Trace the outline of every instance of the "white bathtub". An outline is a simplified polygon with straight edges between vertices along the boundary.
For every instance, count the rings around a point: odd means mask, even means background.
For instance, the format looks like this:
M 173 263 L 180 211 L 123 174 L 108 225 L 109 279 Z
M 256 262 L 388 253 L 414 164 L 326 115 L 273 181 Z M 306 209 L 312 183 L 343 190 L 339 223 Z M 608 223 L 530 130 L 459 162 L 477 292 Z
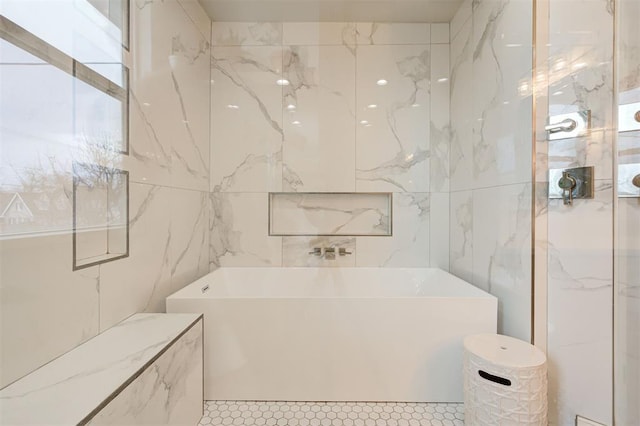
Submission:
M 167 312 L 203 313 L 205 322 L 205 399 L 212 400 L 363 401 L 459 402 L 463 400 L 462 371 L 463 338 L 469 334 L 496 332 L 498 299 L 439 269 L 387 268 L 220 268 L 167 298 Z

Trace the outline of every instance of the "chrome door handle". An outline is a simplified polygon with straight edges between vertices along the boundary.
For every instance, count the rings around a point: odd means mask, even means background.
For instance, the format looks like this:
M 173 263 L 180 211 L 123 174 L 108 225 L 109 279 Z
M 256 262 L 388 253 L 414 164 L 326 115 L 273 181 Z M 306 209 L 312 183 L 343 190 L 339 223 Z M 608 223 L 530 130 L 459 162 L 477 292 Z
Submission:
M 577 125 L 576 121 L 568 118 L 558 123 L 550 124 L 545 126 L 545 130 L 551 133 L 566 132 L 570 132 L 576 129 Z

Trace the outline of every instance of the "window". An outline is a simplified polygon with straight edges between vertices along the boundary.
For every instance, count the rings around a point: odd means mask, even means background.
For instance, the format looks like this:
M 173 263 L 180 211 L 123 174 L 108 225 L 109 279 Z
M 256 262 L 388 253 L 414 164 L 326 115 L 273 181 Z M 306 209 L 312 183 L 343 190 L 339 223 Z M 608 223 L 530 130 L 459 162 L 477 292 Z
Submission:
M 128 155 L 129 112 L 128 99 L 129 72 L 123 61 L 123 47 L 128 48 L 128 0 L 62 0 L 54 2 L 40 2 L 37 9 L 21 0 L 3 0 L 0 4 L 0 129 L 0 202 L 5 203 L 17 194 L 24 202 L 15 204 L 16 216 L 0 223 L 0 239 L 34 235 L 73 232 L 73 268 L 77 269 L 128 255 L 128 172 L 122 170 L 123 156 Z

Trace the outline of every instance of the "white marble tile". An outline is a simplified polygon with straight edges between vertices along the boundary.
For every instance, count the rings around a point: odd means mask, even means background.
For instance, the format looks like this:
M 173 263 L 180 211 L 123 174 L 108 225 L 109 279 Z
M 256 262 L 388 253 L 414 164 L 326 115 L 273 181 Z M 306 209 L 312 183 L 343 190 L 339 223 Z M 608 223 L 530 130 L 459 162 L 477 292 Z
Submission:
M 270 205 L 270 234 L 275 235 L 386 235 L 391 235 L 391 195 L 383 193 L 373 194 L 344 193 L 340 194 L 296 193 L 271 194 Z
M 473 64 L 472 57 L 473 51 L 472 38 L 472 24 L 470 19 L 462 28 L 457 37 L 453 39 L 451 44 L 450 73 L 450 90 L 451 94 L 450 105 L 451 139 L 449 159 L 450 187 L 452 191 L 471 189 L 473 185 L 473 121 L 472 117 L 473 107 L 471 95 L 473 88 L 472 80 L 473 76 Z
M 394 191 L 429 192 L 429 174 L 430 96 L 429 91 L 431 62 L 429 45 L 411 46 L 362 46 L 358 48 L 357 69 L 357 124 L 356 139 L 357 191 Z M 380 85 L 381 80 L 387 81 L 385 85 Z
M 282 237 L 268 237 L 268 193 L 217 193 L 213 192 L 211 196 L 210 241 L 210 270 L 222 266 L 281 266 L 282 260 Z
M 531 41 L 532 9 L 530 3 L 521 1 L 505 2 L 487 0 L 474 3 L 473 18 L 473 70 L 472 74 L 473 134 L 473 176 L 475 187 L 482 187 L 526 182 L 531 179 L 532 98 L 530 93 L 519 89 L 525 83 L 529 84 L 532 67 L 532 48 Z
M 553 3 L 550 8 L 550 26 L 551 30 L 549 51 L 551 68 L 549 78 L 549 115 L 553 115 L 582 110 L 591 110 L 591 134 L 586 137 L 561 140 L 549 147 L 549 168 L 575 167 L 585 165 L 595 166 L 596 179 L 610 179 L 612 175 L 612 153 L 609 133 L 613 126 L 613 110 L 611 100 L 613 96 L 613 20 L 612 11 L 606 2 L 587 1 L 578 8 L 574 8 L 569 2 Z
M 450 167 L 449 161 L 451 138 L 450 111 L 450 90 L 449 65 L 450 45 L 431 45 L 431 81 L 430 112 L 430 180 L 430 191 L 435 192 L 448 192 Z
M 617 221 L 618 227 L 615 262 L 616 294 L 614 301 L 615 308 L 614 329 L 614 349 L 616 368 L 615 385 L 616 421 L 623 424 L 637 424 L 640 420 L 640 409 L 636 402 L 640 393 L 640 325 L 640 219 L 640 204 L 637 198 L 618 198 Z
M 616 256 L 617 266 L 616 264 L 617 280 L 619 284 L 619 292 L 630 298 L 640 298 L 640 219 L 640 205 L 638 198 L 618 198 L 617 220 L 618 232 L 616 245 L 617 251 Z
M 183 238 L 179 236 L 172 236 L 171 218 L 172 202 L 172 190 L 164 187 L 132 183 L 130 187 L 130 253 L 128 258 L 100 265 L 100 330 L 105 330 L 136 312 L 163 312 L 165 308 L 164 299 L 172 292 L 171 283 L 171 273 L 172 263 L 171 254 L 172 238 Z
M 558 346 L 551 342 L 547 355 L 549 359 L 548 383 L 549 389 L 549 425 L 573 425 L 578 414 L 604 425 L 611 424 L 610 412 L 611 408 L 610 400 L 596 400 L 596 394 L 601 396 L 606 393 L 611 393 L 611 342 L 609 338 L 605 338 L 593 336 L 588 342 L 577 342 L 570 344 Z M 607 297 L 608 290 L 595 292 L 588 297 L 596 304 L 598 298 Z
M 433 268 L 439 268 L 446 271 L 450 271 L 450 255 L 449 251 L 450 237 L 449 227 L 450 217 L 449 209 L 450 197 L 450 193 L 430 193 L 430 229 L 429 233 L 430 247 L 430 262 L 429 266 Z
M 261 23 L 231 22 L 212 22 L 212 44 L 215 46 L 277 46 L 282 44 L 282 23 L 267 22 Z
M 342 45 L 355 52 L 356 38 L 356 24 L 348 22 L 287 22 L 283 24 L 283 45 Z
M 377 22 L 373 23 L 358 22 L 356 25 L 357 29 L 357 41 L 358 45 L 378 45 L 401 44 L 430 44 L 430 24 L 422 23 L 381 23 Z
M 592 200 L 574 200 L 573 206 L 564 206 L 561 200 L 550 200 L 548 218 L 549 245 L 548 318 L 548 345 L 549 363 L 553 366 L 549 391 L 550 399 L 550 424 L 565 424 L 573 421 L 574 415 L 579 414 L 603 423 L 609 422 L 611 414 L 611 397 L 612 281 L 612 185 L 610 181 L 596 181 L 596 198 Z
M 100 281 L 98 275 L 98 267 L 92 267 L 78 271 L 72 272 L 72 238 L 70 233 L 46 236 L 29 236 L 0 240 L 0 299 L 2 303 L 0 310 L 0 333 L 2 340 L 0 347 L 0 387 L 3 387 L 69 350 L 98 333 Z
M 430 260 L 429 252 L 430 246 L 429 232 L 430 226 L 430 198 L 428 193 L 394 193 L 393 206 L 393 235 L 389 237 L 356 237 L 356 266 L 403 267 L 428 267 Z
M 282 264 L 286 267 L 355 267 L 355 251 L 356 241 L 355 237 L 332 237 L 318 236 L 316 237 L 284 237 L 282 243 L 283 257 Z M 335 248 L 335 257 L 333 258 L 311 254 L 315 248 Z M 341 256 L 338 251 L 344 248 L 345 254 Z
M 617 65 L 618 93 L 620 103 L 640 102 L 640 69 L 637 67 L 640 62 L 640 43 L 637 42 L 640 38 L 640 27 L 636 25 L 637 17 L 640 16 L 640 5 L 637 1 L 631 0 L 620 0 L 616 6 L 619 19 L 616 30 L 616 44 L 618 51 Z
M 202 35 L 180 3 L 176 2 L 147 2 L 132 8 L 132 27 L 146 30 L 133 31 L 132 48 L 133 64 L 130 77 L 131 83 L 131 110 L 130 155 L 124 162 L 130 171 L 132 181 L 203 190 L 208 190 L 209 162 L 209 121 L 208 114 L 201 114 L 209 108 L 209 40 Z M 148 22 L 152 19 L 154 23 L 151 27 Z
M 471 18 L 472 14 L 472 0 L 463 0 L 459 8 L 450 23 L 450 39 L 452 42 L 454 38 L 456 38 L 459 32 L 463 27 L 467 21 Z
M 172 158 L 172 186 L 205 191 L 209 189 L 209 115 L 205 113 L 210 105 L 209 92 L 210 82 L 210 44 L 208 38 L 204 37 L 191 26 L 191 21 L 182 15 L 180 24 L 183 28 L 171 38 L 171 54 L 168 59 L 171 68 L 172 102 L 178 106 L 176 110 L 178 115 L 173 117 L 174 132 L 171 146 Z M 172 21 L 174 26 L 177 20 L 175 16 Z
M 450 40 L 450 27 L 449 23 L 433 23 L 429 25 L 431 26 L 431 31 L 430 44 L 448 44 Z
M 169 245 L 171 257 L 171 292 L 174 292 L 187 285 L 209 272 L 209 193 L 178 189 L 171 189 L 171 240 Z
M 531 209 L 532 203 L 531 184 L 516 184 L 512 185 L 473 190 L 473 284 L 498 297 L 499 302 L 498 311 L 498 332 L 530 342 L 531 320 Z
M 212 22 L 210 18 L 204 10 L 200 3 L 196 0 L 177 0 L 177 1 L 192 22 L 195 27 L 205 39 L 209 40 L 211 36 L 211 30 Z
M 128 424 L 179 425 L 197 424 L 203 414 L 203 389 L 202 385 L 203 375 L 203 326 L 202 321 L 199 321 L 183 335 L 156 360 L 91 419 L 88 424 L 98 425 L 102 424 L 123 425 Z
M 10 424 L 78 424 L 123 384 L 134 375 L 161 350 L 167 346 L 177 335 L 196 321 L 199 316 L 194 314 L 139 314 L 102 333 L 97 337 L 58 358 L 30 375 L 0 391 L 0 405 L 3 423 Z M 67 403 L 72 399 L 74 404 Z
M 450 229 L 450 272 L 468 282 L 473 283 L 473 195 L 472 191 L 459 191 L 450 193 L 450 219 L 449 223 Z
M 282 47 L 216 47 L 212 49 L 211 124 L 211 188 L 215 191 L 234 191 L 238 192 L 261 191 L 279 191 L 282 185 L 282 142 L 284 134 L 282 124 L 282 87 L 276 83 L 282 78 Z
M 342 46 L 294 46 L 284 49 L 284 78 L 288 83 L 283 88 L 284 96 L 283 111 L 284 133 L 285 137 L 283 157 L 283 191 L 334 191 L 338 192 L 353 191 L 355 187 L 355 81 L 355 57 L 350 50 Z
M 548 280 L 548 217 L 547 213 L 548 199 L 548 183 L 543 181 L 536 181 L 534 187 L 534 215 L 535 219 L 534 228 L 534 253 L 533 263 L 534 291 L 532 296 L 534 305 L 533 328 L 533 341 L 536 347 L 547 353 L 547 334 L 548 330 L 547 321 L 547 313 L 548 309 L 547 302 Z

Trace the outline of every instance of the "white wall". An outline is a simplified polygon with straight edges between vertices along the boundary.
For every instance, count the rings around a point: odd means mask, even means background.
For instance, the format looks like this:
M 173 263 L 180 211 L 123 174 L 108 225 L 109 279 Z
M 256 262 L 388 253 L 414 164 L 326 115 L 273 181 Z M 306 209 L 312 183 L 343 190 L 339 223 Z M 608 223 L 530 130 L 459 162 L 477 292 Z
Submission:
M 234 23 L 214 22 L 212 31 L 211 180 L 213 213 L 211 224 L 211 267 L 228 266 L 302 266 L 311 264 L 325 266 L 437 266 L 448 270 L 448 88 L 448 24 L 284 23 Z M 268 237 L 268 195 L 269 191 L 324 192 L 393 192 L 393 237 Z M 307 253 L 313 247 L 334 244 L 353 250 L 353 256 L 337 262 L 319 262 Z M 290 84 L 280 87 L 276 82 L 285 78 Z M 376 84 L 380 78 L 389 81 L 384 87 Z
M 531 337 L 531 187 L 532 103 L 531 92 L 522 85 L 530 81 L 532 66 L 532 4 L 528 1 L 507 2 L 491 0 L 472 1 L 466 0 L 451 21 L 451 88 L 450 219 L 450 250 L 451 272 L 498 297 L 499 301 L 499 332 L 528 341 Z

